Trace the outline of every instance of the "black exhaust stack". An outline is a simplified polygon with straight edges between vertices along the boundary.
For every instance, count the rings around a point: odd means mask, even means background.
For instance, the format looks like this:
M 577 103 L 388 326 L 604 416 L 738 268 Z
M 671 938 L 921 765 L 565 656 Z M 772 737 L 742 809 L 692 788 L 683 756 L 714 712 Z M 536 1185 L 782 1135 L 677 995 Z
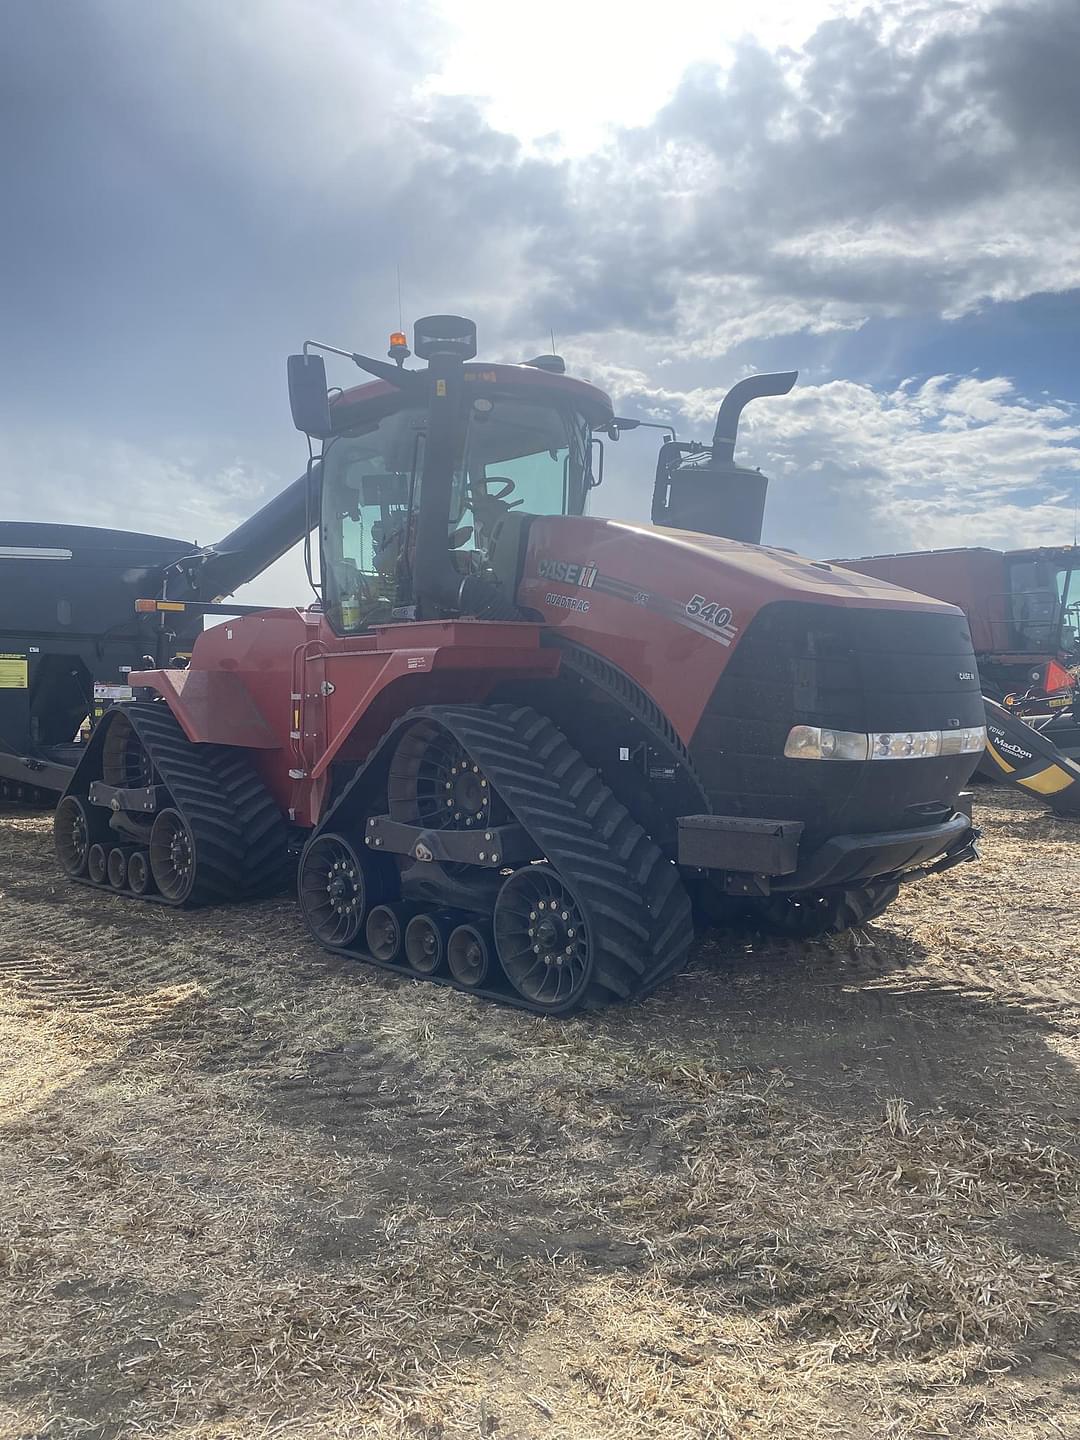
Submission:
M 769 479 L 759 471 L 734 464 L 738 427 L 743 409 L 752 399 L 789 393 L 797 378 L 797 371 L 749 376 L 731 388 L 719 408 L 711 447 L 672 441 L 660 448 L 652 510 L 654 524 L 756 544 L 760 542 Z
M 738 382 L 730 389 L 719 407 L 712 444 L 713 458 L 723 463 L 732 464 L 740 419 L 745 406 L 754 399 L 788 394 L 798 378 L 798 370 L 749 376 Z
M 431 619 L 453 614 L 506 621 L 521 617 L 497 585 L 478 576 L 463 575 L 455 566 L 448 543 L 453 478 L 462 432 L 463 389 L 462 364 L 476 355 L 476 328 L 474 322 L 462 317 L 439 315 L 420 318 L 414 326 L 414 352 L 428 363 L 426 378 L 429 386 L 428 421 L 420 486 L 413 579 L 418 618 Z

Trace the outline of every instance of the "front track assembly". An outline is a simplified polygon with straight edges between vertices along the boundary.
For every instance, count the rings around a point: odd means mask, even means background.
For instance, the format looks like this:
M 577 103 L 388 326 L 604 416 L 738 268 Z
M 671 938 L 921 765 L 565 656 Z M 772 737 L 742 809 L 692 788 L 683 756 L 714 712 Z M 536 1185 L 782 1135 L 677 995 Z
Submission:
M 682 967 L 692 940 L 691 908 L 677 871 L 551 720 L 528 708 L 438 706 L 412 712 L 388 738 L 381 771 L 377 756 L 357 775 L 305 848 L 299 875 L 300 904 L 311 934 L 325 947 L 413 977 L 422 977 L 543 1014 L 564 1014 L 578 1007 L 641 999 Z

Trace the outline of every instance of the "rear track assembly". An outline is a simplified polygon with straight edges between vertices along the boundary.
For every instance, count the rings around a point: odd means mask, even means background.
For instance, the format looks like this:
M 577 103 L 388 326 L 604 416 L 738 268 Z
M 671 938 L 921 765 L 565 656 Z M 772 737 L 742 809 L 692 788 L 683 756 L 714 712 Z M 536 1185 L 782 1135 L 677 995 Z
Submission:
M 80 767 L 70 791 L 58 807 L 54 832 L 61 867 L 72 879 L 163 903 L 195 907 L 247 898 L 281 888 L 286 858 L 287 829 L 277 809 L 245 755 L 225 747 L 190 743 L 167 705 L 154 703 L 118 708 L 103 718 L 99 740 Z M 140 809 L 129 812 L 92 803 L 91 793 L 106 795 L 113 786 L 128 787 L 131 797 L 152 793 L 166 801 L 151 818 Z M 94 852 L 98 846 L 106 853 L 104 873 Z

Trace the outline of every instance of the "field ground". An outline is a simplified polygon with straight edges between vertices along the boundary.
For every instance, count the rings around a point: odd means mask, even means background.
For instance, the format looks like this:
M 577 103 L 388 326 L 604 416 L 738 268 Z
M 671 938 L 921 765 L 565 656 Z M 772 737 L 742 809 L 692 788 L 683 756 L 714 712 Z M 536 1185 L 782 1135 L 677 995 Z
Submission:
M 1080 1172 L 1075 1147 L 1080 1117 L 1080 824 L 1051 819 L 1023 797 L 980 791 L 985 861 L 913 886 L 878 924 L 829 944 L 766 943 L 749 934 L 703 940 L 687 973 L 646 1006 L 563 1022 L 540 1021 L 332 959 L 306 941 L 290 899 L 186 915 L 92 893 L 55 877 L 47 817 L 0 817 L 0 1437 L 254 1440 L 258 1437 L 545 1440 L 807 1440 L 838 1436 L 1042 1440 L 1080 1435 Z

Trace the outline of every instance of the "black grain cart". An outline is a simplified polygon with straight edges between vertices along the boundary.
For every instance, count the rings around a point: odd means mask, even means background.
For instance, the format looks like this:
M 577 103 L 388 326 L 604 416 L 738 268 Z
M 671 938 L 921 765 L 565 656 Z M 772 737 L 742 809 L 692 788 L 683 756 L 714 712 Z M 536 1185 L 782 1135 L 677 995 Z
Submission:
M 300 478 L 213 547 L 169 537 L 67 524 L 0 521 L 0 802 L 40 806 L 53 805 L 67 785 L 93 721 L 113 703 L 130 697 L 127 672 L 183 659 L 203 627 L 203 611 L 264 570 L 306 534 L 318 472 Z M 195 608 L 163 613 L 136 614 L 135 601 L 149 597 L 192 603 Z

